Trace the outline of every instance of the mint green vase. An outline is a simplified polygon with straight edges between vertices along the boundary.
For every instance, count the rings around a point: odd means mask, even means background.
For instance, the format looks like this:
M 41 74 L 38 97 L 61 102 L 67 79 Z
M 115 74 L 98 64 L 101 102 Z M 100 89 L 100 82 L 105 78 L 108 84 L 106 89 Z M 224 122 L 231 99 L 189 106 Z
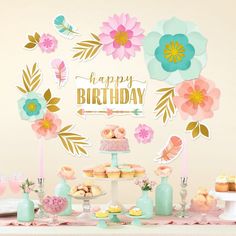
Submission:
M 68 183 L 67 183 L 65 179 L 61 179 L 61 182 L 56 186 L 55 190 L 55 194 L 56 196 L 65 197 L 67 200 L 67 204 L 68 204 L 66 209 L 58 215 L 62 216 L 66 216 L 71 215 L 72 211 L 72 200 L 70 196 L 68 195 L 70 191 L 70 187 Z
M 29 198 L 29 193 L 25 193 L 23 194 L 23 198 L 19 203 L 17 209 L 17 221 L 20 222 L 31 222 L 33 221 L 35 216 L 34 211 L 34 203 Z
M 150 191 L 144 191 L 143 189 L 142 194 L 142 195 L 137 201 L 136 206 L 141 209 L 144 216 L 143 218 L 148 219 L 152 218 L 153 214 L 153 204 L 152 199 L 149 197 L 148 192 Z
M 156 207 L 155 210 L 156 215 L 158 215 L 167 216 L 172 215 L 173 205 L 173 190 L 172 186 L 168 183 L 168 177 L 162 177 L 161 179 L 161 183 L 156 187 L 155 202 Z

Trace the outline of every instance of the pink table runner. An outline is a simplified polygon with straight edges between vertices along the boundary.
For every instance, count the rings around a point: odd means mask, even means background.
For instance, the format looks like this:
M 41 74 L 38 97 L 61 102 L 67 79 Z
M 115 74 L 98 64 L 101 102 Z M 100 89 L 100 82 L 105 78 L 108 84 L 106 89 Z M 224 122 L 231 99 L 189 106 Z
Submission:
M 218 225 L 236 225 L 236 221 L 225 221 L 218 218 L 218 216 L 222 213 L 221 209 L 216 211 L 212 212 L 203 218 L 200 213 L 189 212 L 189 217 L 184 219 L 173 216 L 163 217 L 159 216 L 155 216 L 151 219 L 146 220 L 142 220 L 143 225 L 166 225 L 170 224 L 181 225 L 207 224 Z M 80 226 L 95 226 L 98 222 L 94 220 L 85 221 L 78 218 L 77 217 L 79 213 L 75 211 L 71 216 L 65 217 L 59 217 L 59 225 Z M 17 222 L 16 217 L 5 217 L 0 219 L 0 226 L 18 226 L 22 225 L 27 226 L 46 226 L 50 225 L 48 218 L 43 220 L 36 219 L 31 223 L 21 223 Z M 122 220 L 122 224 L 129 224 L 132 220 L 130 217 L 123 216 L 118 217 Z

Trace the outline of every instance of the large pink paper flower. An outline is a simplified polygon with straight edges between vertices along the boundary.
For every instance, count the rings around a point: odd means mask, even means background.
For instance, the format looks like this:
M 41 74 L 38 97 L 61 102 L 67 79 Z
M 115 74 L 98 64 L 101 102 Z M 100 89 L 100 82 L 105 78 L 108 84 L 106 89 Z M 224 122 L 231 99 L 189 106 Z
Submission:
M 32 128 L 36 133 L 38 137 L 43 137 L 47 139 L 54 138 L 56 137 L 58 132 L 59 132 L 61 125 L 61 120 L 55 115 L 53 113 L 47 112 L 43 119 L 37 120 L 32 124 Z
M 39 41 L 38 45 L 42 51 L 42 52 L 46 52 L 49 53 L 55 51 L 55 50 L 57 46 L 57 41 L 55 37 L 49 34 L 42 34 Z
M 141 143 L 145 144 L 151 142 L 151 141 L 153 137 L 153 133 L 154 133 L 151 127 L 148 126 L 144 124 L 139 124 L 139 125 L 135 130 L 135 131 L 134 135 L 138 142 Z
M 101 28 L 102 32 L 99 36 L 100 40 L 103 45 L 103 49 L 107 55 L 112 55 L 114 59 L 118 58 L 121 60 L 125 57 L 129 59 L 131 56 L 135 56 L 135 51 L 139 51 L 142 44 L 142 39 L 144 38 L 143 31 L 140 27 L 140 23 L 134 18 L 130 18 L 129 14 L 121 14 L 120 16 L 114 15 L 113 17 L 109 17 L 109 19 L 107 22 L 103 22 L 103 26 Z
M 176 87 L 176 91 L 178 95 L 174 96 L 173 100 L 175 105 L 178 109 L 183 119 L 187 119 L 189 115 L 190 116 L 197 121 L 213 117 L 213 112 L 218 108 L 219 104 L 220 90 L 216 88 L 213 82 L 204 78 L 201 75 L 198 79 L 190 81 L 186 81 L 180 84 Z

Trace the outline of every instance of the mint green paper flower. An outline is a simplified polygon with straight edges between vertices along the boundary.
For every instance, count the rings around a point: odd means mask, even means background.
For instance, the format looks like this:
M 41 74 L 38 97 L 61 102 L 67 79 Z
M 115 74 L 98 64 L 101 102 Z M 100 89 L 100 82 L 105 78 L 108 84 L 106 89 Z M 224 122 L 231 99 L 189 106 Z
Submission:
M 40 119 L 42 119 L 47 109 L 47 104 L 44 98 L 39 94 L 32 92 L 30 92 L 25 96 L 18 100 L 18 105 L 20 114 L 22 119 L 26 120 L 33 121 Z
M 186 80 L 190 80 L 198 78 L 206 63 L 206 49 L 207 41 L 199 32 L 193 23 L 182 21 L 176 18 L 171 18 L 171 19 L 159 22 L 153 31 L 148 34 L 144 39 L 144 50 L 145 58 L 150 76 L 151 79 L 164 81 L 172 85 L 176 85 Z

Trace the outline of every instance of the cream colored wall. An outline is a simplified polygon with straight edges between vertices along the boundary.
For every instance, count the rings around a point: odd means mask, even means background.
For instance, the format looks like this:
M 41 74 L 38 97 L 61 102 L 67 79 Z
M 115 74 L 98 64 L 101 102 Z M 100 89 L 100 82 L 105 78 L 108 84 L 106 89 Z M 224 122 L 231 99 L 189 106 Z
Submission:
M 176 134 L 187 138 L 189 145 L 189 196 L 193 195 L 199 185 L 212 188 L 216 175 L 222 172 L 236 175 L 235 136 L 236 132 L 235 111 L 236 101 L 235 97 L 236 87 L 235 71 L 236 53 L 235 9 L 236 5 L 234 0 L 217 1 L 213 0 L 174 0 L 166 1 L 162 0 L 128 1 L 102 0 L 90 1 L 72 0 L 68 1 L 44 0 L 39 1 L 27 0 L 0 0 L 1 33 L 0 42 L 1 70 L 0 99 L 1 114 L 0 131 L 0 173 L 7 175 L 19 171 L 35 180 L 38 172 L 38 162 L 37 149 L 38 141 L 30 127 L 29 123 L 20 119 L 17 108 L 17 101 L 21 96 L 15 86 L 21 82 L 21 71 L 27 63 L 31 66 L 34 62 L 38 62 L 43 73 L 44 82 L 40 88 L 41 92 L 50 87 L 54 95 L 62 97 L 60 104 L 61 110 L 58 114 L 62 119 L 64 125 L 73 123 L 77 125 L 77 131 L 88 136 L 92 145 L 89 149 L 89 158 L 75 158 L 65 152 L 58 139 L 50 140 L 46 143 L 46 187 L 47 193 L 51 193 L 58 180 L 56 172 L 61 165 L 74 165 L 79 175 L 84 166 L 94 165 L 108 161 L 110 157 L 99 153 L 100 131 L 106 123 L 114 123 L 123 126 L 127 129 L 131 148 L 131 153 L 119 157 L 121 162 L 133 162 L 141 164 L 146 168 L 150 177 L 160 181 L 153 173 L 155 165 L 153 159 L 171 134 Z M 138 53 L 132 60 L 119 62 L 101 53 L 92 61 L 85 63 L 71 60 L 72 53 L 71 49 L 76 42 L 87 38 L 90 32 L 99 33 L 99 26 L 112 14 L 126 12 L 140 20 L 145 33 L 149 32 L 159 20 L 175 16 L 181 19 L 196 22 L 204 36 L 208 38 L 208 63 L 202 74 L 215 82 L 222 92 L 220 108 L 215 114 L 214 118 L 205 122 L 211 129 L 212 138 L 208 140 L 202 138 L 192 141 L 189 135 L 183 134 L 186 123 L 177 115 L 176 119 L 165 126 L 162 125 L 160 120 L 154 120 L 153 109 L 158 98 L 154 91 L 166 84 L 148 79 L 148 73 L 143 57 L 143 52 Z M 102 75 L 119 75 L 133 74 L 138 80 L 148 80 L 148 85 L 145 103 L 145 116 L 141 118 L 116 116 L 109 119 L 103 116 L 88 116 L 85 120 L 76 116 L 76 93 L 74 77 L 79 74 L 86 76 L 92 71 Z M 27 35 L 36 31 L 41 33 L 47 32 L 56 36 L 60 45 L 54 54 L 43 54 L 37 49 L 30 52 L 22 48 L 27 40 Z M 52 71 L 50 67 L 50 61 L 56 57 L 62 57 L 69 65 L 70 80 L 64 89 L 58 90 L 52 78 Z M 54 17 L 60 13 L 64 14 L 69 22 L 77 24 L 82 36 L 71 40 L 66 40 L 57 34 L 52 23 Z M 155 129 L 155 138 L 150 144 L 142 145 L 137 143 L 133 136 L 133 132 L 138 123 L 145 123 Z M 134 203 L 139 194 L 139 189 L 132 183 L 120 183 L 120 201 Z M 180 171 L 180 158 L 172 164 L 174 171 L 170 179 L 174 187 L 175 201 L 179 200 L 178 196 Z M 109 183 L 103 183 L 104 189 L 109 192 Z M 106 196 L 98 201 L 105 202 L 110 196 Z M 13 196 L 9 190 L 4 196 Z M 83 181 L 80 176 L 75 182 Z

